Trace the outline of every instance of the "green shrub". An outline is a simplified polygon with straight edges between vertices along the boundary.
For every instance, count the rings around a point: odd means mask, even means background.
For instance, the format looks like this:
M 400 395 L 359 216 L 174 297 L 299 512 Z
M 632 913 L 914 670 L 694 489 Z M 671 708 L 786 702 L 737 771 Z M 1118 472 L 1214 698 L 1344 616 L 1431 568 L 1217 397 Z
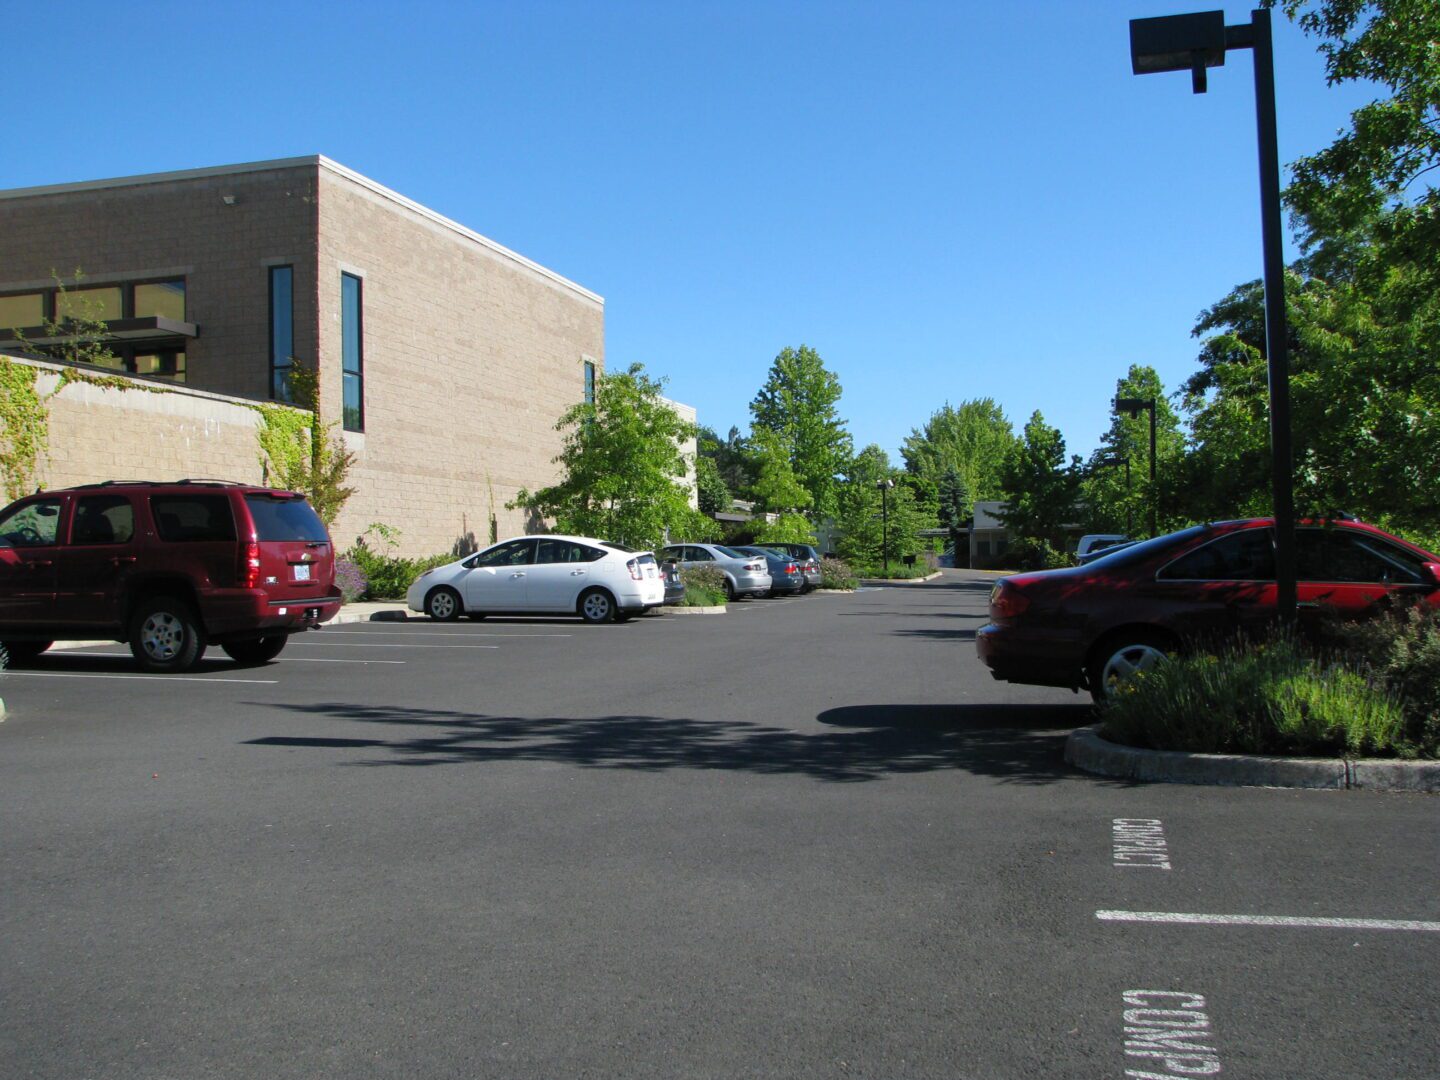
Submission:
M 1415 605 L 1368 621 L 1347 623 L 1335 621 L 1326 625 L 1323 642 L 1336 651 L 1349 666 L 1365 672 L 1399 700 L 1404 713 L 1403 741 L 1418 755 L 1440 758 L 1440 611 L 1426 605 Z
M 894 561 L 887 570 L 883 564 L 876 565 L 857 566 L 853 571 L 857 577 L 891 580 L 913 580 L 929 576 L 933 572 L 927 563 L 919 561 L 912 567 Z
M 374 522 L 341 557 L 355 565 L 368 583 L 365 599 L 382 600 L 403 599 L 410 585 L 423 571 L 454 561 L 455 555 L 445 554 L 416 559 L 410 559 L 394 556 L 393 551 L 399 540 L 399 530 Z M 383 550 L 378 552 L 371 544 L 372 535 Z
M 1075 565 L 1075 560 L 1071 555 L 1052 546 L 1048 541 L 1032 537 L 1018 539 L 1009 549 L 1006 554 L 1006 562 L 1017 569 L 1034 571 L 1067 567 Z
M 848 564 L 842 560 L 826 557 L 821 559 L 821 567 L 822 579 L 820 587 L 824 589 L 845 590 L 854 590 L 858 584 L 857 577 Z
M 681 579 L 686 588 L 684 606 L 711 606 L 724 605 L 726 598 L 724 573 L 718 567 L 709 565 L 700 565 L 680 568 Z
M 1405 738 L 1404 712 L 1397 698 L 1363 674 L 1339 662 L 1322 662 L 1297 641 L 1283 637 L 1258 643 L 1238 642 L 1215 651 L 1179 656 L 1120 685 L 1101 711 L 1106 736 L 1129 745 L 1190 752 L 1295 755 L 1414 756 L 1416 750 Z

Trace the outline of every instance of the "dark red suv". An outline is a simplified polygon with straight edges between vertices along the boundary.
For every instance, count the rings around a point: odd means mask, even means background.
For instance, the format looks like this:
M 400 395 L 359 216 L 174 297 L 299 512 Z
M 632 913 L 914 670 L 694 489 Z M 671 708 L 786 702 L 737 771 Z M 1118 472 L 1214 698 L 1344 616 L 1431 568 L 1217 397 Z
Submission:
M 1272 519 L 1254 519 L 1197 526 L 1130 546 L 1080 567 L 1013 576 L 996 582 L 990 596 L 990 623 L 976 633 L 977 652 L 997 680 L 1089 689 L 1099 701 L 1114 682 L 1157 663 L 1189 641 L 1233 638 L 1273 619 L 1277 607 Z M 1349 519 L 1303 523 L 1296 529 L 1297 595 L 1302 629 L 1327 611 L 1349 618 L 1370 616 L 1398 596 L 1440 606 L 1440 557 L 1381 530 Z
M 216 481 L 184 480 L 165 483 L 115 481 L 35 494 L 0 510 L 0 636 L 14 664 L 33 659 L 57 640 L 110 639 L 129 642 L 134 656 L 147 670 L 168 672 L 186 669 L 198 661 L 209 644 L 217 644 L 241 663 L 263 663 L 280 654 L 290 634 L 319 625 L 336 614 L 342 601 L 334 584 L 334 554 L 327 530 L 302 494 Z

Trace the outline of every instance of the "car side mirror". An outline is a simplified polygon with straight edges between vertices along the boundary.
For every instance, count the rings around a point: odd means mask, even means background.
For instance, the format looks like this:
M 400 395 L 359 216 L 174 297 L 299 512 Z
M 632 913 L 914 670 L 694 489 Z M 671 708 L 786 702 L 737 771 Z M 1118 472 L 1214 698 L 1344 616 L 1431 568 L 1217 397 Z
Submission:
M 1425 573 L 1429 579 L 1429 583 L 1433 585 L 1440 586 L 1440 563 L 1426 563 L 1423 568 Z

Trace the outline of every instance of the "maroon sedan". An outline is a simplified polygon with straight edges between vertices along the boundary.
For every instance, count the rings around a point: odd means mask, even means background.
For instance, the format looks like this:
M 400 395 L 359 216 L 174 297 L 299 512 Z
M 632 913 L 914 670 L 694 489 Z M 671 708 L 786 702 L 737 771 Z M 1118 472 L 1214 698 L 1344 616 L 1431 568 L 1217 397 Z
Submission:
M 1138 670 L 1149 669 L 1189 641 L 1230 639 L 1273 618 L 1277 609 L 1272 519 L 1255 519 L 1201 525 L 1139 543 L 1080 567 L 1017 575 L 999 580 L 990 594 L 990 623 L 977 632 L 977 653 L 997 680 L 1089 690 L 1100 701 L 1109 686 Z M 1402 595 L 1440 606 L 1440 557 L 1374 527 L 1349 519 L 1303 523 L 1296 529 L 1297 597 L 1302 625 L 1328 608 L 1346 618 L 1374 613 L 1393 596 Z

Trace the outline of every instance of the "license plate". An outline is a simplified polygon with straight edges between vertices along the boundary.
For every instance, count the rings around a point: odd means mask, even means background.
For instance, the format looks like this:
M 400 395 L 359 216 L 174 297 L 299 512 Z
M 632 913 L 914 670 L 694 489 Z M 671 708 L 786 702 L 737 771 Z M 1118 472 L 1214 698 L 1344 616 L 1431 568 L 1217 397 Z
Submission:
M 300 564 L 294 566 L 294 580 L 299 581 L 307 581 L 311 580 L 311 568 L 309 564 Z

